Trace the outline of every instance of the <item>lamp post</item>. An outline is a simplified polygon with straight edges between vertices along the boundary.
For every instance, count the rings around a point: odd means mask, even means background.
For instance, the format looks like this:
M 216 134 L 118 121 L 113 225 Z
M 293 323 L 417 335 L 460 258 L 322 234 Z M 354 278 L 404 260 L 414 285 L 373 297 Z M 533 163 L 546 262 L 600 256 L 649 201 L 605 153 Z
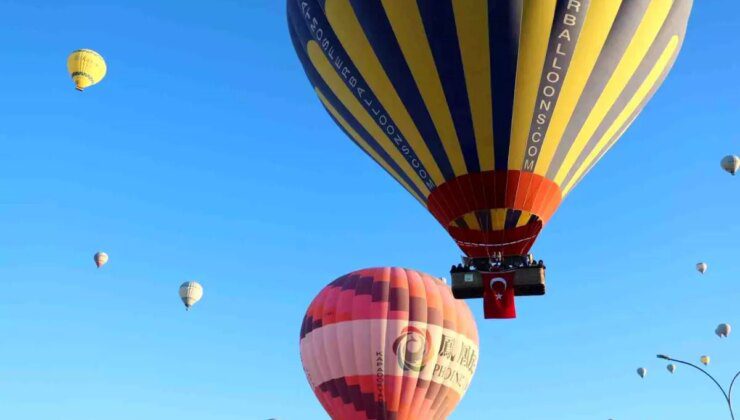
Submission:
M 694 364 L 684 361 L 675 359 L 663 354 L 658 354 L 657 358 L 674 362 L 686 365 L 694 368 L 702 372 L 714 382 L 721 391 L 727 403 L 730 413 L 732 420 L 735 420 L 732 404 L 732 393 L 733 387 L 737 378 L 740 377 L 740 372 L 737 373 L 733 378 L 727 391 L 722 387 L 716 379 L 705 370 L 698 366 Z

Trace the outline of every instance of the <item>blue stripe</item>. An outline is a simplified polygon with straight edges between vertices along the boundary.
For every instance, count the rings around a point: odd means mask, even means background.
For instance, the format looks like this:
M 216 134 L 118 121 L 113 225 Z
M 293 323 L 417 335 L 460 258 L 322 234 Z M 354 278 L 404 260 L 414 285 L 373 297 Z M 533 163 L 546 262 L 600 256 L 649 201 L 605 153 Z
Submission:
M 464 70 L 455 21 L 451 0 L 435 1 L 416 0 L 417 2 L 438 73 L 440 77 L 449 109 L 451 113 L 468 173 L 480 172 L 480 168 L 474 132 L 473 123 Z
M 493 231 L 493 225 L 490 211 L 486 210 L 482 210 L 477 212 L 476 210 L 475 215 L 480 225 L 481 231 Z
M 432 119 L 424 103 L 413 76 L 408 66 L 380 0 L 350 0 L 356 15 L 377 57 L 426 144 L 445 179 L 450 180 L 455 178 L 451 165 L 435 127 Z
M 346 121 L 358 134 L 380 157 L 390 167 L 399 175 L 420 198 L 426 202 L 426 197 L 386 152 L 343 105 L 328 87 L 315 69 L 311 64 L 310 60 L 305 51 L 305 44 L 302 43 L 296 30 L 293 25 L 289 25 L 290 35 L 298 57 L 302 64 L 308 78 L 312 84 L 322 92 L 328 101 Z M 327 112 L 337 125 L 347 136 L 352 141 L 359 147 L 360 146 L 327 110 Z
M 470 229 L 470 228 L 467 224 L 463 218 L 457 218 L 455 222 L 458 226 L 458 227 L 466 229 Z
M 293 22 L 292 9 L 290 6 L 293 0 L 288 0 L 288 26 L 290 38 L 299 60 L 301 62 L 304 72 L 313 85 L 314 75 L 316 73 L 307 56 L 305 50 L 305 45 L 301 41 L 296 28 Z
M 493 128 L 495 141 L 494 146 L 496 171 L 508 169 L 509 149 L 511 130 L 518 49 L 522 13 L 522 0 L 503 1 L 497 0 L 489 0 L 489 28 L 491 71 L 491 80 L 493 111 Z
M 378 127 L 386 134 L 388 139 L 414 169 L 419 179 L 432 190 L 435 186 L 428 173 L 418 156 L 368 85 L 341 45 L 324 15 L 322 8 L 318 6 L 315 0 L 296 0 L 288 4 L 288 15 L 302 49 L 313 39 L 320 45 L 325 56 L 332 64 L 340 78 L 344 79 L 346 86 L 371 116 Z M 309 59 L 303 66 L 314 68 Z M 330 92 L 327 86 L 322 92 Z
M 512 229 L 516 227 L 519 218 L 520 218 L 521 214 L 521 210 L 514 210 L 509 209 L 507 212 L 505 223 L 505 229 Z

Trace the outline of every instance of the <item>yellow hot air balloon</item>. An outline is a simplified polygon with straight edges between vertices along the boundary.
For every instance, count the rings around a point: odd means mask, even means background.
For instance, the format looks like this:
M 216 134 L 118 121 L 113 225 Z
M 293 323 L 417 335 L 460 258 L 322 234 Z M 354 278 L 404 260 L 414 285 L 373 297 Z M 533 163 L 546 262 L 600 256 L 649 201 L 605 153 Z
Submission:
M 107 68 L 105 61 L 101 55 L 94 51 L 89 49 L 81 49 L 72 52 L 68 58 L 67 65 L 68 71 L 74 82 L 77 90 L 82 91 L 86 88 L 100 82 L 106 76 Z
M 702 364 L 707 365 L 710 363 L 710 357 L 705 355 L 703 356 L 701 356 L 700 360 Z

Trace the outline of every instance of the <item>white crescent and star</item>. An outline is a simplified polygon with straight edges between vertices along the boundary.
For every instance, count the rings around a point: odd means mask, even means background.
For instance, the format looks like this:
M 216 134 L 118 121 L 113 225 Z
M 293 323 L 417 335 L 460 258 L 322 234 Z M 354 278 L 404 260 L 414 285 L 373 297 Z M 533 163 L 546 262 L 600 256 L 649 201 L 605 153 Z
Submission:
M 498 277 L 490 280 L 489 286 L 491 290 L 494 290 L 494 285 L 497 283 L 502 283 L 504 286 L 504 291 L 506 291 L 508 284 L 506 280 L 502 278 Z M 496 292 L 494 296 L 495 296 L 497 300 L 502 300 L 504 296 L 500 293 Z

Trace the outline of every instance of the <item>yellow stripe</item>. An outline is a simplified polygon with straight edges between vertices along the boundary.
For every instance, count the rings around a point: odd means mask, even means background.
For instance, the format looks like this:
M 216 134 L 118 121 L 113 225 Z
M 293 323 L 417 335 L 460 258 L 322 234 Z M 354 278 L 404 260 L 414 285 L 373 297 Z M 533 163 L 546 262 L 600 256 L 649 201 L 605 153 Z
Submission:
M 474 212 L 471 212 L 464 215 L 463 219 L 466 223 L 468 227 L 469 228 L 475 230 L 481 230 L 479 221 L 478 220 Z
M 595 1 L 590 3 L 584 24 L 575 49 L 571 63 L 566 74 L 560 94 L 538 158 L 535 173 L 545 176 L 552 162 L 553 157 L 579 100 L 606 40 L 621 3 L 621 0 L 610 0 L 608 1 Z
M 507 209 L 501 208 L 491 210 L 492 230 L 495 231 L 499 231 L 504 229 L 505 225 Z
M 678 36 L 673 36 L 668 44 L 644 81 L 629 102 L 616 119 L 578 169 L 568 184 L 563 190 L 563 195 L 567 194 L 583 172 L 600 153 L 613 137 L 628 120 L 630 116 L 643 102 L 646 97 L 650 92 L 666 69 L 678 46 Z
M 596 130 L 616 101 L 643 59 L 662 26 L 673 4 L 673 0 L 663 0 L 650 3 L 642 20 L 615 70 L 566 156 L 563 164 L 559 169 L 553 181 L 560 185 Z
M 494 169 L 494 148 L 493 115 L 491 91 L 491 79 L 488 18 L 488 0 L 453 0 L 452 2 L 466 82 L 466 86 L 469 99 L 477 150 L 481 171 L 490 171 Z
M 548 45 L 556 4 L 556 0 L 526 0 L 524 4 L 515 89 L 512 123 L 512 127 L 508 165 L 509 169 L 520 169 L 523 164 L 528 135 L 530 130 L 532 118 L 547 51 Z
M 517 227 L 525 226 L 529 221 L 531 217 L 531 213 L 530 213 L 526 211 L 522 211 L 518 219 L 516 226 Z
M 385 108 L 415 152 L 434 183 L 439 186 L 444 182 L 444 178 L 426 143 L 422 137 L 375 54 L 348 0 L 327 0 L 325 7 L 326 15 L 333 29 L 345 50 L 368 84 L 370 88 Z
M 315 89 L 317 94 L 321 101 L 330 113 L 360 146 L 367 153 L 390 174 L 418 201 L 426 208 L 426 203 L 422 199 L 392 167 L 375 152 L 365 141 L 350 125 L 331 104 L 321 91 Z
M 430 114 L 456 176 L 466 174 L 467 170 L 460 145 L 440 79 L 426 35 L 418 7 L 415 1 L 381 0 L 405 59 L 412 73 L 426 107 Z
M 310 40 L 307 49 L 310 60 L 325 82 L 336 96 L 355 118 L 386 152 L 423 194 L 428 197 L 430 191 L 409 163 L 401 154 L 390 139 L 384 133 L 369 114 L 344 83 L 340 76 L 335 72 L 334 68 L 324 55 L 320 47 L 315 41 Z

